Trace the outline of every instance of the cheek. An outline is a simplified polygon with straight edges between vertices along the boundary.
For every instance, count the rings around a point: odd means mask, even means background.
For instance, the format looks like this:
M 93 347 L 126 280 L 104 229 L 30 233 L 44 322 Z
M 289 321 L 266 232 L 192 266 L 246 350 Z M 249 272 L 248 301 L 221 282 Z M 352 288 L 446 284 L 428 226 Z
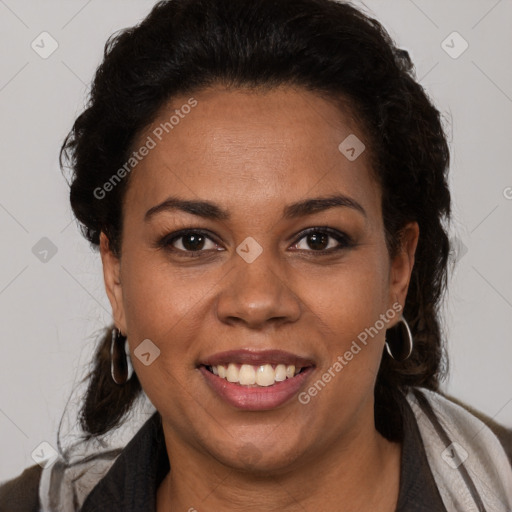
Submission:
M 374 323 L 387 306 L 388 291 L 388 274 L 385 261 L 378 250 L 366 250 L 353 254 L 339 265 L 333 266 L 327 272 L 325 268 L 307 272 L 301 284 L 303 296 L 307 298 L 308 305 L 319 317 L 324 318 L 334 327 L 334 332 L 345 338 L 349 335 L 357 334 L 360 330 Z
M 167 331 L 186 318 L 195 308 L 199 307 L 207 289 L 212 287 L 213 276 L 205 271 L 176 269 L 170 263 L 163 261 L 163 258 L 142 251 L 129 253 L 123 263 L 123 297 L 129 331 L 139 336 L 147 337 L 161 335 L 163 331 Z
M 186 278 L 168 264 L 160 262 L 143 251 L 130 253 L 126 250 L 122 277 L 123 287 L 123 301 L 126 314 L 127 327 L 132 363 L 142 387 L 150 400 L 158 410 L 166 410 L 171 402 L 176 415 L 185 417 L 186 407 L 180 398 L 193 392 L 189 385 L 190 373 L 194 368 L 193 361 L 194 339 L 197 329 L 193 327 L 194 317 L 204 295 L 204 276 L 200 279 L 194 279 L 189 274 Z M 148 348 L 144 351 L 150 353 L 150 364 L 146 365 L 143 358 L 137 357 L 144 342 Z
M 169 395 L 183 393 L 183 387 L 189 389 L 191 373 L 195 369 L 198 347 L 197 340 L 203 339 L 212 332 L 206 324 L 214 317 L 211 313 L 212 299 L 219 292 L 226 269 L 205 266 L 204 269 L 179 267 L 168 262 L 162 256 L 142 250 L 131 249 L 127 247 L 124 254 L 122 274 L 123 292 L 123 301 L 125 310 L 130 351 L 137 356 L 137 347 L 147 338 L 157 347 L 158 357 L 148 367 L 135 357 L 133 364 L 142 385 L 154 404 L 160 394 Z
M 314 314 L 312 318 L 321 328 L 325 352 L 319 377 L 329 381 L 329 399 L 323 403 L 338 404 L 342 408 L 349 403 L 355 403 L 365 395 L 371 395 L 382 356 L 387 325 L 395 315 L 394 309 L 387 320 L 382 320 L 382 315 L 387 313 L 388 303 L 388 274 L 386 254 L 374 246 L 347 260 L 345 265 L 323 277 L 310 275 L 304 286 L 309 288 L 308 301 Z M 347 388 L 351 390 L 350 397 L 346 392 Z

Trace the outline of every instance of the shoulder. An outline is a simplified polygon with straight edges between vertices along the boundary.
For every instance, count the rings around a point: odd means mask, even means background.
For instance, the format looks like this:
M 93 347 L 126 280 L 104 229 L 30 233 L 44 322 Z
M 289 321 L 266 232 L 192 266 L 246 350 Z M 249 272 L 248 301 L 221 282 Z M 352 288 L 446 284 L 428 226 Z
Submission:
M 500 424 L 493 419 L 463 402 L 449 395 L 428 390 L 422 388 L 418 388 L 412 394 L 414 396 L 413 400 L 418 403 L 417 394 L 418 390 L 428 401 L 438 417 L 445 423 L 451 423 L 456 427 L 459 434 L 463 434 L 468 427 L 467 421 L 480 432 L 484 431 L 488 438 L 497 438 L 509 461 L 512 467 L 512 429 L 504 426 Z M 471 436 L 474 441 L 479 441 L 476 436 Z M 409 401 L 411 401 L 411 394 L 409 394 Z
M 444 501 L 458 510 L 468 510 L 467 503 L 485 502 L 489 509 L 499 511 L 505 510 L 502 505 L 506 503 L 512 508 L 512 465 L 510 459 L 510 452 L 506 452 L 506 446 L 510 447 L 512 433 L 489 418 L 439 393 L 423 388 L 413 388 L 407 395 L 407 399 L 415 415 L 429 463 Z
M 39 497 L 39 485 L 42 468 L 37 464 L 26 469 L 17 477 L 0 484 L 0 512 L 10 512 L 14 511 L 21 512 L 39 512 L 40 508 Z
M 449 395 L 444 395 L 447 400 L 462 407 L 485 424 L 494 434 L 498 439 L 503 447 L 512 466 L 512 428 L 508 428 L 498 423 L 493 419 L 470 406 Z

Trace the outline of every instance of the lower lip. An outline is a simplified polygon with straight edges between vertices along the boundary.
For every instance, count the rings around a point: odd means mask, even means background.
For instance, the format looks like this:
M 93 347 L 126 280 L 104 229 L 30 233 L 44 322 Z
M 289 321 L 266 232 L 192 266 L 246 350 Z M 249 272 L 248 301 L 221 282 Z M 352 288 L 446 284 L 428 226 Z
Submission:
M 313 367 L 307 367 L 303 371 L 292 378 L 288 378 L 284 381 L 278 382 L 271 386 L 263 387 L 250 387 L 230 382 L 223 378 L 217 376 L 207 370 L 204 366 L 200 366 L 199 370 L 205 378 L 207 382 L 216 393 L 229 404 L 239 409 L 255 411 L 260 411 L 273 409 L 285 403 L 293 397 L 300 389 L 313 370 Z

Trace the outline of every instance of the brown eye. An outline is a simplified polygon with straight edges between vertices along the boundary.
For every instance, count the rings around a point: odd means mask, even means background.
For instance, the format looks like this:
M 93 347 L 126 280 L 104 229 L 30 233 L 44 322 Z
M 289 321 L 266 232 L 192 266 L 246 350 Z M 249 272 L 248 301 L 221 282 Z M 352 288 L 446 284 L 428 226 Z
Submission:
M 317 232 L 306 235 L 307 244 L 313 249 L 318 250 L 323 250 L 327 248 L 330 237 L 324 233 Z
M 200 250 L 204 247 L 206 238 L 201 234 L 192 233 L 184 236 L 180 237 L 182 246 L 188 251 L 195 251 Z
M 332 252 L 349 247 L 353 245 L 350 237 L 347 235 L 331 228 L 313 228 L 302 234 L 302 236 L 294 246 L 295 249 L 304 250 L 311 252 Z
M 176 232 L 166 236 L 159 242 L 158 246 L 175 253 L 199 253 L 217 249 L 220 250 L 218 244 L 213 241 L 211 237 L 201 231 L 191 230 L 186 230 L 184 231 Z

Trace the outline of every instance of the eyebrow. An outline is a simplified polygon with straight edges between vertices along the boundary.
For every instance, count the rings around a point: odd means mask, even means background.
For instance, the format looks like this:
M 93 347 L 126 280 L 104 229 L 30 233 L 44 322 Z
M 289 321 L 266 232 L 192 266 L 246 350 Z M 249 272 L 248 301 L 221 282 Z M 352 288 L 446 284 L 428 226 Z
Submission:
M 214 220 L 229 220 L 230 216 L 229 212 L 223 209 L 214 203 L 204 200 L 186 200 L 175 197 L 170 197 L 161 203 L 149 209 L 144 216 L 145 223 L 149 221 L 157 214 L 166 211 L 183 211 L 204 218 Z M 312 198 L 301 201 L 285 206 L 283 210 L 283 218 L 288 219 L 293 219 L 327 210 L 334 207 L 346 207 L 357 211 L 366 217 L 366 212 L 362 206 L 355 200 L 347 196 L 338 194 L 325 197 Z

